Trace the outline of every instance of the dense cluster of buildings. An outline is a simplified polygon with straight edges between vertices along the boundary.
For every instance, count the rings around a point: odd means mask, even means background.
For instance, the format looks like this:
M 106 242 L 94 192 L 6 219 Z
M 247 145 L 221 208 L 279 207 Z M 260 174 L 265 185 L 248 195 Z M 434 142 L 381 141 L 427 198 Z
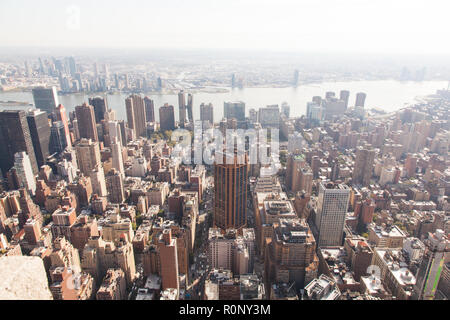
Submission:
M 105 99 L 95 96 L 67 116 L 54 88 L 36 88 L 33 93 L 37 110 L 0 112 L 0 166 L 2 174 L 0 201 L 0 259 L 22 255 L 40 258 L 46 273 L 50 294 L 56 300 L 117 300 L 121 299 L 160 300 L 192 299 L 249 300 L 261 299 L 298 300 L 449 299 L 449 266 L 450 158 L 449 98 L 441 91 L 427 101 L 388 115 L 369 115 L 365 108 L 366 94 L 358 93 L 355 106 L 349 106 L 349 91 L 342 91 L 338 99 L 332 91 L 309 102 L 306 116 L 291 119 L 288 104 L 270 106 L 246 112 L 245 102 L 224 102 L 224 120 L 215 124 L 212 104 L 200 104 L 200 119 L 193 118 L 193 94 L 181 91 L 178 96 L 178 121 L 175 121 L 175 107 L 167 104 L 159 108 L 159 123 L 155 118 L 155 104 L 150 98 L 132 94 L 124 102 L 128 121 L 118 121 Z M 213 164 L 185 164 L 170 139 L 171 131 L 177 128 L 193 130 L 197 119 L 209 128 L 215 127 L 223 132 L 230 129 L 281 129 L 281 166 L 273 173 L 266 164 L 249 162 L 249 142 L 243 150 L 216 150 Z M 261 150 L 270 150 L 268 142 L 256 141 Z

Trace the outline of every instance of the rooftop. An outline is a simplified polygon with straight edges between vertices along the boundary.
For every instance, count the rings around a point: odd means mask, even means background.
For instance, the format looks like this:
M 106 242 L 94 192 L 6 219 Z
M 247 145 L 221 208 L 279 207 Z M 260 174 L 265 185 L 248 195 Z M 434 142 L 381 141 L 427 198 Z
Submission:
M 154 274 L 150 274 L 147 278 L 145 285 L 145 287 L 146 289 L 159 291 L 161 288 L 161 278 L 158 276 Z
M 391 225 L 393 226 L 380 227 L 382 226 L 372 226 L 370 229 L 380 238 L 385 238 L 402 237 L 406 237 L 405 233 L 398 227 L 395 225 Z
M 370 295 L 373 295 L 385 292 L 385 290 L 382 284 L 380 279 L 374 275 L 369 275 L 371 276 L 362 276 L 360 280 L 360 282 L 364 283 L 367 290 Z
M 315 279 L 311 282 L 305 287 L 305 292 L 309 299 L 314 300 L 334 300 L 338 299 L 341 294 L 333 279 L 332 279 L 325 275 L 323 273 L 320 277 Z

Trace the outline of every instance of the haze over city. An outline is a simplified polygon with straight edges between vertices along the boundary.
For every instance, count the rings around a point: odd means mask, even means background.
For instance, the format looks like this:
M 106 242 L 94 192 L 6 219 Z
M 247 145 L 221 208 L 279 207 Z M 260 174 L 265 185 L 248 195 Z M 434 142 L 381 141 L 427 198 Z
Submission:
M 335 0 L 313 1 L 283 0 L 279 1 L 261 0 L 229 1 L 211 0 L 125 1 L 112 0 L 90 1 L 34 1 L 19 0 L 15 1 L 3 1 L 0 5 L 0 19 L 6 28 L 2 28 L 2 46 L 79 47 L 206 49 L 223 49 L 320 52 L 336 52 L 426 54 L 450 54 L 450 44 L 445 39 L 449 37 L 448 2 L 444 0 L 423 1 L 419 0 L 406 1 Z

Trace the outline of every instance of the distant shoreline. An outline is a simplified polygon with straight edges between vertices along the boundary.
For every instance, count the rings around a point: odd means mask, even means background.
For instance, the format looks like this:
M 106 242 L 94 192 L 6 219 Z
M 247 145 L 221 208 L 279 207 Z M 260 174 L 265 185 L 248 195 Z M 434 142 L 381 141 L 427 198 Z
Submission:
M 193 93 L 205 93 L 209 94 L 224 93 L 228 93 L 234 89 L 238 90 L 249 89 L 277 89 L 296 88 L 300 88 L 304 86 L 319 85 L 326 83 L 341 82 L 343 83 L 348 82 L 361 82 L 365 81 L 369 82 L 374 81 L 393 81 L 405 83 L 419 83 L 445 81 L 441 79 L 434 79 L 419 81 L 407 81 L 390 78 L 386 78 L 384 79 L 345 79 L 341 80 L 335 79 L 311 80 L 302 82 L 295 86 L 286 84 L 248 85 L 241 88 L 239 87 L 216 86 L 198 87 L 186 88 L 185 91 Z M 118 91 L 114 90 L 97 92 L 88 91 L 76 92 L 65 92 L 58 91 L 58 95 L 62 96 L 75 95 L 79 94 L 82 95 L 108 95 L 131 94 L 156 95 L 177 95 L 180 90 L 174 89 L 166 89 L 168 90 L 156 91 L 122 90 Z M 31 92 L 34 87 L 19 87 L 8 89 L 3 88 L 2 91 L 0 86 L 0 95 L 3 93 L 12 93 Z
M 214 107 L 214 119 L 219 122 L 223 115 L 223 102 L 228 101 L 245 101 L 248 109 L 258 109 L 267 105 L 278 104 L 285 102 L 291 106 L 291 117 L 297 117 L 305 114 L 307 103 L 315 96 L 324 96 L 326 92 L 332 91 L 338 94 L 340 90 L 349 90 L 351 94 L 350 98 L 352 102 L 358 92 L 365 92 L 368 97 L 366 103 L 367 111 L 374 108 L 388 113 L 416 103 L 426 96 L 433 95 L 436 91 L 447 87 L 449 83 L 442 81 L 428 81 L 418 82 L 389 79 L 368 81 L 363 80 L 338 82 L 334 81 L 317 83 L 301 84 L 297 88 L 291 87 L 246 87 L 242 89 L 217 86 L 213 87 L 205 86 L 190 87 L 183 90 L 194 95 L 194 117 L 200 117 L 200 111 L 199 104 L 204 103 L 212 103 Z M 115 110 L 117 119 L 126 120 L 124 101 L 129 94 L 135 93 L 148 96 L 154 100 L 156 106 L 161 106 L 167 103 L 176 106 L 178 102 L 177 96 L 179 88 L 170 87 L 162 92 L 149 91 L 140 93 L 131 91 L 89 92 L 59 94 L 59 102 L 65 106 L 68 112 L 74 111 L 75 106 L 87 102 L 89 97 L 100 96 L 108 96 L 108 104 L 111 109 Z M 32 92 L 24 90 L 17 90 L 8 92 L 0 92 L 0 105 L 4 110 L 19 109 L 27 109 L 32 108 L 33 101 Z

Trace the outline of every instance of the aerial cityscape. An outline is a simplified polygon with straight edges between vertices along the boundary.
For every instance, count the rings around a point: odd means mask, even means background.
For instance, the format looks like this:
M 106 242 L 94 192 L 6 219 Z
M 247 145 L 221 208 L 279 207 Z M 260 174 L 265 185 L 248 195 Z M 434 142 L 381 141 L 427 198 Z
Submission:
M 189 302 L 211 300 L 449 300 L 450 289 L 450 65 L 448 57 L 376 55 L 275 52 L 252 50 L 154 48 L 100 49 L 57 46 L 45 43 L 42 47 L 10 41 L 0 51 L 0 300 L 182 300 Z M 3 3 L 0 8 L 14 10 Z

